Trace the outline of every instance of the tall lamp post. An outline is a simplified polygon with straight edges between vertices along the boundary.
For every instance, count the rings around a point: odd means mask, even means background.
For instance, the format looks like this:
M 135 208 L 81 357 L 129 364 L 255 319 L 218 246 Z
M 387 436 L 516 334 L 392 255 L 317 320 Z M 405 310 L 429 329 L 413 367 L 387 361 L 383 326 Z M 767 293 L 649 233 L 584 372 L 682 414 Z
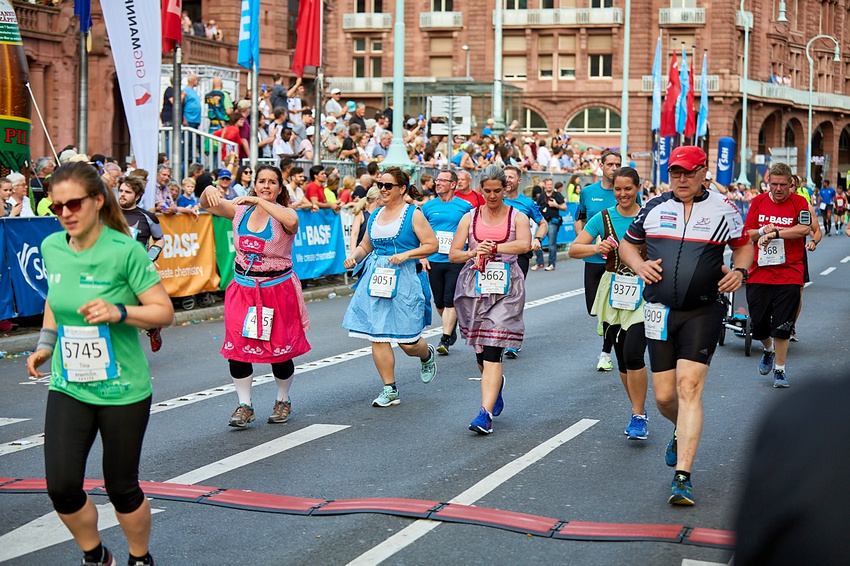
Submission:
M 741 184 L 747 187 L 751 186 L 747 176 L 747 117 L 748 95 L 748 66 L 750 18 L 744 10 L 744 6 L 745 0 L 741 0 L 740 5 L 740 11 L 744 19 L 744 50 L 742 92 L 742 122 L 740 146 L 740 172 L 736 183 Z
M 840 62 L 840 53 L 838 40 L 829 35 L 817 35 L 809 40 L 806 46 L 806 53 L 809 64 L 809 84 L 808 107 L 808 130 L 806 160 L 806 177 L 808 186 L 814 186 L 811 174 L 812 148 L 813 90 L 813 67 L 814 61 L 810 54 L 810 48 L 813 42 L 819 39 L 831 39 L 835 44 L 834 56 L 833 61 Z
M 629 108 L 629 84 L 630 44 L 630 28 L 631 6 L 630 0 L 625 0 L 624 44 L 623 67 L 623 82 L 621 96 L 621 125 L 620 148 L 621 159 L 625 163 L 629 162 L 627 154 L 627 147 Z
M 395 18 L 393 39 L 394 43 L 393 56 L 393 102 L 399 109 L 398 113 L 394 114 L 393 127 L 393 137 L 385 159 L 381 163 L 382 169 L 392 166 L 396 166 L 409 171 L 414 167 L 409 158 L 403 141 L 404 91 L 404 57 L 405 47 L 404 0 L 395 0 Z
M 465 76 L 468 80 L 470 77 L 470 53 L 469 49 L 470 49 L 468 45 L 463 45 L 462 48 L 466 55 L 466 67 Z

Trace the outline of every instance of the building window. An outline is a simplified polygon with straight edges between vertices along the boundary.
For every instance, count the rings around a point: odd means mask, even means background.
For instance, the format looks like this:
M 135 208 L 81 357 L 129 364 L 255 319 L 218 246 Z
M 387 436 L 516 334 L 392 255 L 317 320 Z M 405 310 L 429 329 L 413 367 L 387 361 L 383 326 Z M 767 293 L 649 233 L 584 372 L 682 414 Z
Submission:
M 355 38 L 354 41 L 353 51 L 356 53 L 362 53 L 366 51 L 366 38 Z
M 288 0 L 287 5 L 287 49 L 294 50 L 296 44 L 297 36 L 296 32 L 297 28 L 297 22 L 299 2 L 298 0 Z M 184 1 L 183 5 L 183 9 L 187 11 L 188 7 Z
M 615 134 L 620 133 L 621 122 L 620 115 L 615 112 L 605 108 L 599 107 L 591 107 L 581 111 L 576 114 L 569 120 L 565 131 L 570 134 L 588 134 L 592 133 Z
M 575 79 L 575 69 L 576 55 L 559 55 L 559 77 L 562 79 Z
M 430 39 L 430 51 L 433 53 L 452 53 L 454 50 L 453 41 L 453 37 L 435 37 Z
M 370 57 L 371 73 L 371 77 L 382 77 L 382 62 L 381 57 Z
M 546 55 L 538 55 L 538 75 L 540 79 L 553 79 L 553 66 L 552 62 L 553 56 L 548 54 Z
M 554 0 L 541 0 L 540 5 L 541 9 L 553 9 L 554 7 Z
M 512 55 L 508 56 L 503 56 L 503 79 L 519 79 L 523 80 L 526 78 L 527 70 L 526 55 Z
M 365 77 L 366 59 L 365 57 L 354 57 L 353 60 L 354 73 L 354 77 L 360 78 Z
M 355 5 L 357 13 L 378 13 L 383 12 L 383 0 L 356 0 Z
M 527 50 L 526 43 L 526 39 L 524 35 L 522 36 L 505 36 L 503 39 L 503 51 L 507 52 L 512 51 L 516 51 L 523 52 Z
M 448 12 L 453 11 L 453 0 L 432 0 L 432 11 L 437 12 Z
M 599 55 L 589 55 L 588 58 L 589 78 L 612 78 L 612 55 L 608 54 L 601 54 Z
M 554 50 L 554 36 L 548 35 L 538 36 L 538 51 L 543 52 L 550 52 Z
M 519 10 L 519 9 L 523 10 L 527 9 L 527 0 L 505 0 L 505 9 L 510 10 Z
M 613 7 L 613 0 L 591 0 L 590 7 L 593 8 L 609 8 Z
M 430 75 L 434 77 L 449 77 L 453 76 L 452 62 L 452 57 L 440 56 L 430 58 Z
M 374 53 L 378 53 L 382 52 L 382 41 L 372 41 L 371 46 L 371 51 Z
M 696 0 L 670 0 L 670 4 L 671 8 L 696 8 Z
M 695 34 L 677 34 L 669 36 L 669 41 L 668 48 L 670 52 L 674 51 L 677 52 L 679 58 L 681 57 L 682 45 L 684 42 L 684 46 L 690 57 L 695 41 Z
M 540 131 L 544 132 L 548 131 L 547 125 L 544 119 L 535 111 L 528 108 L 523 108 L 524 126 L 525 130 Z

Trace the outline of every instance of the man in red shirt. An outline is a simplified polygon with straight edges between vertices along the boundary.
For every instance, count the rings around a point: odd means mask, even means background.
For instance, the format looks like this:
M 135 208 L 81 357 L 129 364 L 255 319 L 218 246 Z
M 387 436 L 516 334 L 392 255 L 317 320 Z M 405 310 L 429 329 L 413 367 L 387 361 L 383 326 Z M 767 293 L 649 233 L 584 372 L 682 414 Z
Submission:
M 457 187 L 455 192 L 455 196 L 470 203 L 475 208 L 484 205 L 484 197 L 477 191 L 471 189 L 471 185 L 472 179 L 470 174 L 464 170 L 459 170 L 457 173 Z
M 785 163 L 775 163 L 770 170 L 769 192 L 758 195 L 752 200 L 744 227 L 755 247 L 755 259 L 751 268 L 746 286 L 753 339 L 763 341 L 764 351 L 758 370 L 763 376 L 774 370 L 774 388 L 789 388 L 785 368 L 788 346 L 800 299 L 800 288 L 803 284 L 803 262 L 805 239 L 811 229 L 812 217 L 806 199 L 792 192 L 792 170 Z
M 327 175 L 321 165 L 315 165 L 309 171 L 311 180 L 308 184 L 305 190 L 305 198 L 314 205 L 313 209 L 320 208 L 328 208 L 338 212 L 340 207 L 340 202 L 328 203 L 325 196 L 324 188 L 324 184 L 327 179 Z

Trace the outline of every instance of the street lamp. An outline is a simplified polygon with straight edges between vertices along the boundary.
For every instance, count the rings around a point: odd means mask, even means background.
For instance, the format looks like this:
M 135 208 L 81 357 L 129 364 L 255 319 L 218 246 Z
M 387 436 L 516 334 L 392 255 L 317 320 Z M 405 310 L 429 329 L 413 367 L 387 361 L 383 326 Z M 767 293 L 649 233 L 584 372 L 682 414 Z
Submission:
M 621 120 L 620 149 L 621 158 L 624 163 L 628 163 L 627 148 L 628 127 L 629 113 L 629 93 L 628 84 L 629 80 L 630 50 L 630 32 L 631 0 L 625 0 L 624 42 L 623 61 L 623 79 L 621 95 Z
M 404 57 L 405 47 L 404 0 L 395 0 L 395 21 L 393 31 L 394 46 L 393 51 L 393 97 L 394 103 L 399 110 L 393 121 L 393 137 L 385 159 L 381 163 L 382 169 L 392 166 L 397 166 L 403 169 L 410 171 L 413 165 L 409 158 L 403 141 L 404 91 Z
M 469 46 L 467 45 L 463 45 L 461 50 L 465 51 L 466 55 L 466 73 L 465 75 L 468 80 L 470 77 L 470 57 Z
M 810 54 L 810 47 L 815 40 L 822 39 L 831 39 L 835 44 L 834 56 L 833 61 L 840 62 L 839 49 L 839 41 L 830 35 L 818 35 L 809 40 L 806 47 L 806 53 L 809 64 L 809 85 L 808 108 L 808 131 L 806 161 L 806 177 L 808 186 L 814 186 L 811 174 L 812 146 L 812 126 L 813 70 L 813 66 L 814 62 Z
M 740 11 L 744 19 L 744 50 L 743 73 L 742 125 L 741 132 L 740 160 L 741 166 L 739 176 L 735 183 L 741 184 L 747 187 L 751 186 L 747 176 L 747 116 L 748 94 L 748 64 L 749 36 L 750 18 L 744 10 L 744 6 L 745 0 L 741 0 L 740 5 Z

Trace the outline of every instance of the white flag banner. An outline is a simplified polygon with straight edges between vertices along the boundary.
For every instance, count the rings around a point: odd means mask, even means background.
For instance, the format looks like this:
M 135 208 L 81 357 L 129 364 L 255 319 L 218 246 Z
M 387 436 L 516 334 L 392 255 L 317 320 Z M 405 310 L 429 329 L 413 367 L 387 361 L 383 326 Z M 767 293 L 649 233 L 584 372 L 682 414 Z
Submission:
M 158 148 L 159 104 L 157 95 L 160 81 L 162 40 L 160 0 L 118 0 L 100 2 L 108 34 L 131 139 L 131 144 L 137 167 L 149 171 L 147 188 L 141 202 L 145 209 L 153 208 Z

